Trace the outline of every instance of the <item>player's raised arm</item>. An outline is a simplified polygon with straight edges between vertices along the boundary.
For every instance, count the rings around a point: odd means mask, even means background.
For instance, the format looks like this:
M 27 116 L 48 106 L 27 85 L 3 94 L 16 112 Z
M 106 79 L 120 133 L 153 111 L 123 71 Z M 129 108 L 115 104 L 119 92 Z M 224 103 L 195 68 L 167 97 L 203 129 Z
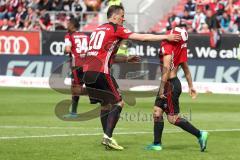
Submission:
M 163 35 L 147 34 L 142 34 L 134 33 L 130 35 L 129 38 L 129 39 L 141 41 L 159 41 L 164 40 L 173 41 L 177 41 L 181 40 L 181 36 L 178 34 Z
M 189 89 L 189 94 L 194 100 L 197 96 L 197 93 L 193 86 L 192 77 L 189 69 L 188 64 L 187 62 L 183 62 L 181 65 L 182 68 L 184 72 L 186 79 L 188 83 Z

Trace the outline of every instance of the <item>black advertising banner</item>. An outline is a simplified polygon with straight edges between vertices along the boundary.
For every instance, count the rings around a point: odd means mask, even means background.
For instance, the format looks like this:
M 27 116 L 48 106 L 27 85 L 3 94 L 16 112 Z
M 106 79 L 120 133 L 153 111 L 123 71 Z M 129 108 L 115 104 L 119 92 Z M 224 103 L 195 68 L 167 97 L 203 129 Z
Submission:
M 66 34 L 66 32 L 62 31 L 51 32 L 43 31 L 42 34 L 42 49 L 43 55 L 49 55 L 60 56 L 64 55 L 64 46 L 65 48 L 64 42 L 64 38 Z M 85 33 L 88 34 L 90 33 Z
M 0 75 L 7 76 L 12 76 L 31 77 L 49 77 L 53 71 L 67 61 L 67 57 L 65 56 L 58 57 L 54 56 L 31 56 L 11 55 L 12 56 L 6 55 L 0 55 Z M 64 67 L 60 67 L 62 68 L 57 72 L 62 72 Z
M 237 35 L 225 35 L 227 34 L 222 35 L 220 47 L 218 48 L 210 48 L 210 39 L 208 35 L 194 34 L 190 34 L 188 42 L 188 57 L 195 59 L 217 59 L 215 58 L 224 59 L 237 59 L 240 55 L 240 37 Z M 67 32 L 62 32 L 42 32 L 42 49 L 43 55 L 57 55 L 59 56 L 64 55 L 64 37 Z M 128 51 L 129 55 L 138 55 L 144 58 L 156 58 L 158 55 L 160 46 L 160 42 L 146 42 L 132 41 L 128 41 Z
M 67 32 L 51 32 L 43 31 L 42 34 L 42 49 L 43 55 L 56 55 L 54 56 L 64 55 L 64 37 L 66 33 Z
M 210 41 L 209 36 L 205 35 L 198 34 L 194 34 L 189 36 L 188 47 L 188 54 L 189 58 L 202 58 L 213 59 L 217 58 L 224 59 L 235 59 L 239 57 L 240 55 L 240 37 L 237 35 L 232 35 L 225 34 L 221 36 L 221 40 L 220 44 L 218 48 L 211 48 L 209 44 L 210 44 Z
M 54 71 L 58 68 L 57 72 L 53 72 L 61 75 L 65 75 L 64 71 L 65 73 L 69 68 L 69 64 L 67 64 L 68 56 L 38 56 L 4 55 L 0 55 L 0 75 L 7 76 L 35 77 L 49 77 L 53 71 Z M 229 83 L 240 83 L 240 61 L 231 59 L 226 60 L 222 59 L 189 59 L 189 67 L 192 74 L 193 81 L 198 82 L 206 82 Z M 118 64 L 114 64 L 112 67 L 112 72 L 113 76 L 117 79 L 140 80 L 159 80 L 161 74 L 160 70 L 160 66 L 157 59 L 151 59 L 135 64 L 126 64 L 122 63 Z M 178 77 L 182 80 L 184 80 L 184 74 L 182 70 L 179 70 Z
M 239 58 L 240 60 L 240 37 L 237 35 L 222 35 L 221 40 L 221 42 L 219 48 L 211 48 L 210 45 L 210 39 L 208 35 L 195 34 L 191 34 L 190 36 L 189 34 L 188 47 L 188 56 L 189 58 L 198 59 L 217 59 L 215 58 L 224 59 L 235 59 Z M 129 54 L 132 55 L 138 55 L 142 57 L 149 58 L 153 58 L 157 56 L 159 52 L 160 46 L 159 42 L 143 42 L 129 41 Z

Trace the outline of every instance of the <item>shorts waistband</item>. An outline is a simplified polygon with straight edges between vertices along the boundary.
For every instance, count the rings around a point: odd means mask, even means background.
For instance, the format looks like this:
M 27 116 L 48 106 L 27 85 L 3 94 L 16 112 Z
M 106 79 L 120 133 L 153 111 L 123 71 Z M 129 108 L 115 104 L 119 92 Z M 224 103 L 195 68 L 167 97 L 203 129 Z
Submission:
M 178 77 L 174 77 L 169 79 L 167 80 L 170 81 L 178 80 Z

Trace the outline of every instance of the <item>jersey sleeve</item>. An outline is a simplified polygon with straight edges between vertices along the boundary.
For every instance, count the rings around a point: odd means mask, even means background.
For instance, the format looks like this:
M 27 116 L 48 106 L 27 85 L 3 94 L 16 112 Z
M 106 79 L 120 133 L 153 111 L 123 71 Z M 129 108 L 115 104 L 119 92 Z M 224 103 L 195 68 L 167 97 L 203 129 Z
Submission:
M 72 46 L 71 39 L 70 41 L 71 38 L 69 34 L 65 35 L 65 39 L 64 37 L 65 42 L 65 46 Z
M 162 43 L 161 48 L 162 55 L 172 55 L 173 54 L 173 50 L 174 48 L 173 44 L 165 41 L 165 42 Z
M 122 26 L 118 26 L 118 28 L 116 32 L 117 36 L 123 39 L 128 39 L 128 37 L 134 32 L 132 32 L 128 29 Z

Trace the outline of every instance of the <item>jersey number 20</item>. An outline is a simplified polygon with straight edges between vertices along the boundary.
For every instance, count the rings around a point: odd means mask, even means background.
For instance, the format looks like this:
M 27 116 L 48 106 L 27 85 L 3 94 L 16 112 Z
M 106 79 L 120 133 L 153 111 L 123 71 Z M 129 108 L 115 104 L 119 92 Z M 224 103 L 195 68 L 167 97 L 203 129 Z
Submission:
M 104 31 L 101 31 L 97 32 L 93 32 L 91 35 L 89 45 L 89 50 L 93 49 L 95 50 L 99 50 L 102 46 L 105 35 L 105 32 Z

